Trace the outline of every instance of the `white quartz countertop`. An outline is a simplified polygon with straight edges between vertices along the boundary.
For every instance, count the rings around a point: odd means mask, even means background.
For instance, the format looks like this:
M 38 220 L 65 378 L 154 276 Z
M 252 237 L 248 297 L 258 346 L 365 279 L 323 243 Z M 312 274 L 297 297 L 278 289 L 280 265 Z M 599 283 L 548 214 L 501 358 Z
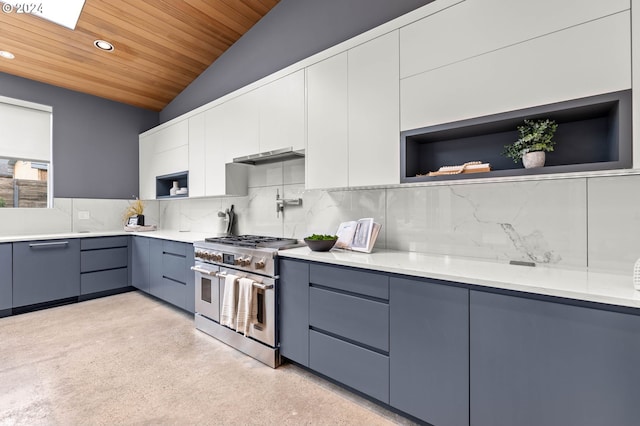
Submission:
M 533 267 L 458 257 L 386 250 L 376 250 L 370 254 L 339 250 L 332 250 L 328 252 L 314 252 L 305 247 L 280 251 L 279 256 L 392 273 L 463 283 L 472 285 L 517 291 L 634 308 L 640 308 L 640 292 L 634 289 L 631 275 L 620 275 L 611 273 L 590 271 L 582 269 L 567 269 L 539 266 Z
M 0 243 L 13 242 L 42 240 L 80 238 L 100 237 L 132 235 L 176 241 L 188 243 L 199 241 L 211 236 L 211 233 L 186 232 L 171 230 L 162 230 L 139 232 L 127 232 L 123 230 L 121 231 L 80 232 L 57 233 L 47 234 L 25 235 L 0 236 Z

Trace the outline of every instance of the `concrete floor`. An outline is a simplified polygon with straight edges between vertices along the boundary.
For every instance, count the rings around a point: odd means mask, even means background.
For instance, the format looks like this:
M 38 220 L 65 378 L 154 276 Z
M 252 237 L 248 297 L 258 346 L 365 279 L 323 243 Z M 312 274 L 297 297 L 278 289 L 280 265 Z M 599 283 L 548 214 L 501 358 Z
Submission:
M 293 365 L 284 365 L 275 371 L 194 329 L 192 316 L 138 292 L 131 292 L 114 296 L 0 319 L 0 425 L 23 425 L 202 424 L 242 425 L 275 424 L 306 425 L 327 424 L 362 425 L 412 424 L 409 421 L 339 388 Z

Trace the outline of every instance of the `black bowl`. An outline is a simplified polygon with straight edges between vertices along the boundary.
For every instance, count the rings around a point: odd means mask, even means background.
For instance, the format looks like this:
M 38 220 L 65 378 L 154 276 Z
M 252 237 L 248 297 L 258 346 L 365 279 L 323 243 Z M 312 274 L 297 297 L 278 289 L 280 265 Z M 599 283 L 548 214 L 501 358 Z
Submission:
M 323 252 L 331 250 L 336 243 L 337 239 L 329 240 L 310 240 L 305 238 L 304 240 L 308 247 L 313 251 Z

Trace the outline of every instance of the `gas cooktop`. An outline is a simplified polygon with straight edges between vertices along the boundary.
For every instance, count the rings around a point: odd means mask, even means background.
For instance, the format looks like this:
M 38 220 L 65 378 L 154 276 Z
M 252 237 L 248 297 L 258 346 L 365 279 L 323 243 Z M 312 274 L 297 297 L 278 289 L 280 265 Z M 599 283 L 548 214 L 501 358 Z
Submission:
M 281 249 L 287 247 L 294 247 L 299 245 L 298 240 L 289 238 L 249 235 L 238 235 L 240 236 L 230 235 L 231 236 L 214 237 L 206 238 L 205 241 L 209 243 L 213 243 L 233 246 L 255 248 L 266 248 Z

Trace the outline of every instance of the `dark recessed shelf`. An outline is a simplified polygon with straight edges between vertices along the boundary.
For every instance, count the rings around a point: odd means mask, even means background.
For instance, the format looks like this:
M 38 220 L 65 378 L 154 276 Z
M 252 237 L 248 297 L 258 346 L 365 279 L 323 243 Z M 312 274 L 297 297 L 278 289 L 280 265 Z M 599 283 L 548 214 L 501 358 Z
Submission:
M 181 198 L 188 197 L 188 193 L 186 194 L 170 195 L 170 191 L 173 185 L 173 181 L 178 181 L 178 186 L 181 188 L 188 188 L 188 171 L 183 172 L 175 173 L 156 177 L 156 199 Z
M 401 132 L 401 183 L 438 181 L 445 180 L 574 172 L 630 168 L 632 164 L 631 111 L 631 91 L 627 90 L 471 119 Z M 524 169 L 521 163 L 515 163 L 509 158 L 502 156 L 504 146 L 517 140 L 517 127 L 526 119 L 553 119 L 559 124 L 554 138 L 557 142 L 554 152 L 547 153 L 545 168 Z M 470 161 L 478 161 L 491 164 L 492 172 L 437 176 L 415 176 L 438 170 L 441 166 L 460 165 Z

